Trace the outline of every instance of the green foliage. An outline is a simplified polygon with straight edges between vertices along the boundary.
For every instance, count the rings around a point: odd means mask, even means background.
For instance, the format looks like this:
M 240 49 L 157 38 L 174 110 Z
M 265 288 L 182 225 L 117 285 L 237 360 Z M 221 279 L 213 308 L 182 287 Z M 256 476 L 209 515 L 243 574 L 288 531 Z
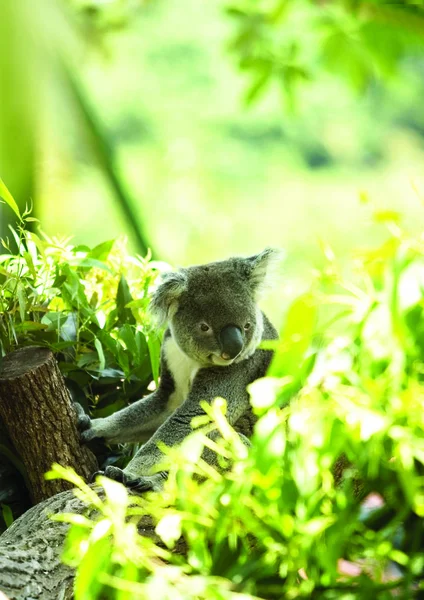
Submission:
M 421 2 L 395 2 L 362 0 L 351 2 L 336 0 L 321 2 L 310 0 L 278 0 L 274 2 L 243 0 L 228 6 L 227 13 L 235 21 L 236 33 L 230 46 L 239 59 L 239 67 L 250 74 L 251 82 L 246 94 L 246 102 L 250 103 L 259 98 L 271 83 L 276 82 L 281 88 L 291 108 L 299 85 L 317 78 L 325 70 L 344 79 L 360 92 L 376 77 L 389 78 L 398 71 L 405 57 L 422 50 L 424 39 L 424 7 Z
M 63 560 L 77 568 L 77 600 L 84 598 L 227 599 L 277 598 L 362 599 L 366 598 L 419 597 L 424 587 L 424 340 L 422 322 L 424 307 L 424 247 L 422 237 L 410 238 L 400 229 L 398 215 L 387 211 L 376 216 L 387 225 L 391 236 L 380 248 L 356 253 L 348 280 L 344 276 L 330 248 L 324 247 L 327 263 L 314 282 L 310 292 L 297 300 L 289 310 L 268 376 L 250 385 L 251 401 L 258 418 L 250 451 L 244 446 L 225 418 L 225 401 L 217 399 L 194 424 L 198 429 L 177 449 L 168 450 L 169 479 L 163 493 L 128 498 L 122 486 L 100 479 L 107 495 L 102 501 L 74 478 L 86 500 L 100 511 L 94 520 L 74 515 L 60 517 L 72 523 Z M 154 516 L 159 544 L 137 535 L 133 517 L 148 514 Z M 206 465 L 201 456 L 204 445 L 216 449 L 222 470 Z M 217 445 L 204 435 L 215 426 L 223 438 Z M 182 540 L 188 548 L 183 557 L 170 552 Z M 65 474 L 56 468 L 56 476 Z
M 271 82 L 269 94 L 247 110 L 241 110 L 240 97 L 251 71 L 240 71 L 226 50 L 233 23 L 222 13 L 222 4 L 203 0 L 165 0 L 143 3 L 143 7 L 123 32 L 93 32 L 89 25 L 83 30 L 92 33 L 85 52 L 76 53 L 75 70 L 90 106 L 102 123 L 114 152 L 115 165 L 133 200 L 134 221 L 142 224 L 154 253 L 180 265 L 223 258 L 233 253 L 248 253 L 267 244 L 284 246 L 287 251 L 286 271 L 292 289 L 273 308 L 273 317 L 278 321 L 290 298 L 303 288 L 310 264 L 317 265 L 316 237 L 326 237 L 340 256 L 379 232 L 363 227 L 363 216 L 356 200 L 358 189 L 367 189 L 380 201 L 402 209 L 407 219 L 418 227 L 418 202 L 407 186 L 402 196 L 391 182 L 409 181 L 420 168 L 423 152 L 424 112 L 419 108 L 424 89 L 420 57 L 412 50 L 399 65 L 401 77 L 372 82 L 360 100 L 345 84 L 344 79 L 317 65 L 316 76 L 303 84 L 296 101 L 296 115 L 283 109 L 279 84 Z M 115 237 L 127 227 L 93 156 L 75 113 L 62 106 L 58 89 L 54 107 L 48 114 L 47 159 L 36 163 L 43 169 L 35 211 L 47 233 L 67 232 L 81 243 Z M 102 13 L 129 3 L 120 2 L 94 2 Z M 308 36 L 298 25 L 295 29 L 300 44 Z M 103 228 L 96 227 L 98 213 L 105 215 Z M 74 213 L 81 211 L 84 216 L 74 228 Z M 313 43 L 305 43 L 312 53 L 317 49 Z M 251 227 L 253 213 L 257 227 Z M 92 4 L 75 1 L 76 6 Z
M 151 324 L 147 312 L 151 289 L 160 269 L 168 266 L 150 261 L 150 257 L 128 255 L 125 239 L 106 241 L 92 248 L 84 245 L 75 246 L 65 239 L 49 238 L 46 234 L 27 231 L 27 223 L 36 221 L 27 212 L 19 216 L 20 222 L 16 230 L 11 228 L 11 239 L 2 241 L 5 252 L 0 255 L 0 357 L 21 346 L 34 345 L 47 347 L 55 354 L 73 399 L 81 403 L 96 416 L 105 416 L 143 396 L 152 380 L 158 377 L 160 334 Z M 0 458 L 25 479 L 25 469 L 6 442 L 0 445 Z M 104 459 L 105 449 L 99 445 L 100 461 Z M 11 203 L 6 188 L 0 192 Z M 124 456 L 119 459 L 125 462 Z
M 12 253 L 9 241 L 2 240 L 7 252 L 0 257 L 1 270 L 0 303 L 0 345 L 3 356 L 17 345 L 40 344 L 62 354 L 62 367 L 65 373 L 84 388 L 90 382 L 110 378 L 127 382 L 138 381 L 141 385 L 149 383 L 152 371 L 151 360 L 156 364 L 157 357 L 150 358 L 148 337 L 155 337 L 147 316 L 148 292 L 154 281 L 159 263 L 149 263 L 149 258 L 127 256 L 124 240 L 105 242 L 93 248 L 86 246 L 72 246 L 69 240 L 62 240 L 31 232 L 20 226 L 17 231 L 10 229 L 19 251 Z
M 147 4 L 148 0 L 137 0 L 134 2 L 131 0 L 112 0 L 106 3 L 102 0 L 62 0 L 63 4 L 70 7 L 88 30 L 103 31 L 109 31 L 112 29 L 119 29 L 128 25 L 131 20 L 135 17 L 136 11 L 145 4 Z

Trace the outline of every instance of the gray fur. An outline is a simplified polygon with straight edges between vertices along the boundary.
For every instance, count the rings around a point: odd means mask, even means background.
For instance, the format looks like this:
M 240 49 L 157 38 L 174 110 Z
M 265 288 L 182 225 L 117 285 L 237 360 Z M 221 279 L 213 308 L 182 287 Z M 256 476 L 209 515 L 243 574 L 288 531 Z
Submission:
M 157 290 L 152 300 L 150 308 L 152 313 L 155 315 L 159 325 L 166 323 L 171 316 L 172 312 L 172 308 L 176 308 L 177 303 L 180 296 L 185 290 L 187 286 L 187 277 L 185 272 L 181 270 L 182 271 L 166 273 L 163 277 L 162 283 Z
M 223 261 L 188 267 L 165 275 L 153 297 L 151 307 L 158 320 L 168 322 L 161 351 L 161 377 L 158 389 L 148 396 L 106 418 L 92 420 L 81 436 L 84 442 L 101 436 L 110 442 L 146 442 L 124 470 L 108 467 L 105 474 L 140 490 L 160 489 L 166 475 L 162 473 L 150 474 L 163 457 L 157 445 L 160 441 L 167 446 L 178 445 L 191 431 L 191 420 L 202 412 L 200 400 L 211 402 L 218 396 L 227 400 L 227 419 L 234 426 L 251 412 L 246 386 L 257 378 L 264 376 L 271 359 L 271 352 L 258 349 L 260 341 L 278 338 L 275 329 L 256 303 L 262 290 L 268 286 L 273 264 L 281 257 L 279 251 L 269 248 L 259 254 L 248 258 L 233 258 Z M 238 337 L 242 333 L 243 345 L 240 352 L 235 358 L 226 360 L 219 333 L 230 324 L 234 327 Z M 82 419 L 80 428 L 86 428 L 88 423 Z M 210 451 L 206 458 L 213 463 Z

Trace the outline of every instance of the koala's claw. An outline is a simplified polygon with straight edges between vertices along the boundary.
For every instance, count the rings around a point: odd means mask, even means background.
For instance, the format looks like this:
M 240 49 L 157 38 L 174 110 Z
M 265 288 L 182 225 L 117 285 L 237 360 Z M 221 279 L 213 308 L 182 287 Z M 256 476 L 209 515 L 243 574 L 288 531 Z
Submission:
M 130 477 L 124 473 L 124 482 L 127 488 L 139 492 L 144 492 L 151 491 L 158 492 L 162 490 L 164 483 L 168 476 L 167 472 L 163 471 L 150 476 Z
M 154 491 L 155 487 L 153 481 L 147 477 L 138 477 L 136 478 L 126 478 L 125 484 L 127 488 L 139 492 Z
M 90 483 L 93 483 L 97 476 L 104 476 L 116 481 L 123 482 L 123 477 L 124 473 L 120 468 L 112 466 L 108 466 L 103 470 L 99 470 L 94 472 L 90 477 Z
M 94 483 L 97 476 L 101 475 L 103 476 L 105 471 L 99 470 L 97 471 L 96 471 L 91 475 L 89 479 L 89 483 Z
M 105 468 L 104 472 L 99 471 L 94 474 L 95 475 L 101 474 L 109 478 L 124 484 L 129 489 L 137 492 L 158 491 L 158 487 L 155 476 L 142 476 L 138 477 L 130 476 L 121 469 L 111 465 Z

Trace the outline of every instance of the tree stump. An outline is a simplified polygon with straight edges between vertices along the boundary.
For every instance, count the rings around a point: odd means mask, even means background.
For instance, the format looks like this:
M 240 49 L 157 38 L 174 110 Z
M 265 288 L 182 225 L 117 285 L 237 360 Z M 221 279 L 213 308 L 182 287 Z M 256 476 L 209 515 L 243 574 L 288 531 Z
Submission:
M 46 481 L 43 474 L 49 470 L 54 462 L 71 467 L 82 477 L 87 478 L 98 468 L 96 458 L 88 448 L 81 445 L 77 428 L 77 416 L 64 381 L 52 352 L 45 348 L 27 347 L 15 351 L 6 356 L 0 363 L 0 415 L 12 442 L 27 470 L 29 490 L 33 502 L 37 503 L 71 487 L 69 483 L 60 480 Z

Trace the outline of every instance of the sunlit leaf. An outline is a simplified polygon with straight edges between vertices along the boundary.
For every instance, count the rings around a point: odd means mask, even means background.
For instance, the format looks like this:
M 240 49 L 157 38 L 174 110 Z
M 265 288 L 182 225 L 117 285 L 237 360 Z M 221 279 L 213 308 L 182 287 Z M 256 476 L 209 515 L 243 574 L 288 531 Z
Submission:
M 0 177 L 0 199 L 4 201 L 13 211 L 21 221 L 21 217 L 20 213 L 19 208 L 13 197 L 6 186 L 6 185 Z
M 390 210 L 382 210 L 374 212 L 374 218 L 376 222 L 383 223 L 387 222 L 400 223 L 401 219 L 401 216 L 399 212 Z
M 182 515 L 175 513 L 176 514 L 169 513 L 162 518 L 157 525 L 155 531 L 161 538 L 168 548 L 174 548 L 176 541 L 181 537 L 182 529 L 181 523 L 182 519 Z
M 284 378 L 268 377 L 257 379 L 257 380 L 248 386 L 248 389 L 252 406 L 257 409 L 267 409 L 274 405 L 277 399 L 279 391 L 286 385 L 292 383 L 293 379 L 289 377 Z
M 99 594 L 103 587 L 100 576 L 104 571 L 107 571 L 111 561 L 111 556 L 113 549 L 108 538 L 104 535 L 99 535 L 100 531 L 98 527 L 97 532 L 97 539 L 91 542 L 78 569 L 76 577 L 74 590 L 75 600 L 87 600 L 90 596 Z
M 291 376 L 295 378 L 299 372 L 300 367 L 305 357 L 306 352 L 311 344 L 316 322 L 317 312 L 317 305 L 316 300 L 312 294 L 308 293 L 297 299 L 291 306 L 287 314 L 285 323 L 281 332 L 279 349 L 276 353 L 271 365 L 269 373 L 271 376 L 280 377 Z

